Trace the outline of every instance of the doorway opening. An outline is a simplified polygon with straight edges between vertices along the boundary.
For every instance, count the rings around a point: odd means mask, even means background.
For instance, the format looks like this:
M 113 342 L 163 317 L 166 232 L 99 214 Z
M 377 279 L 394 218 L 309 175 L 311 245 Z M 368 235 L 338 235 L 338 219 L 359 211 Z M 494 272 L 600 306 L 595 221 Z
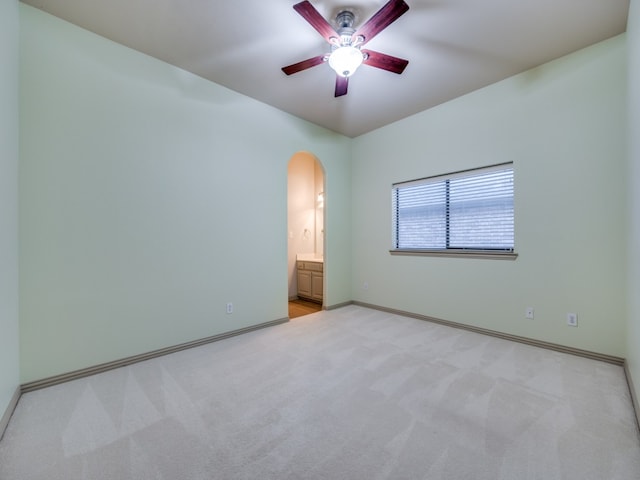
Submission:
M 296 298 L 298 299 L 289 300 L 288 309 L 288 315 L 290 319 L 292 319 L 311 314 L 322 310 L 322 306 L 318 303 L 307 300 L 300 298 Z
M 289 308 L 289 317 L 294 318 L 321 310 L 324 303 L 325 281 L 324 273 L 325 203 L 325 176 L 323 167 L 315 156 L 307 152 L 298 152 L 291 157 L 288 166 L 288 284 Z

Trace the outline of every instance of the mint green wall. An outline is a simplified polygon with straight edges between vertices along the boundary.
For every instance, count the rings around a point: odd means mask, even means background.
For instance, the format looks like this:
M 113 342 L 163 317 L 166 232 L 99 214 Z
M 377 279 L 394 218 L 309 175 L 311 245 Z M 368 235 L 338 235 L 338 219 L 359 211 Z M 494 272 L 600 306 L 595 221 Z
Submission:
M 617 356 L 625 355 L 626 217 L 626 35 L 621 35 L 355 139 L 353 143 L 353 189 L 352 193 L 353 241 L 353 295 L 355 300 Z M 516 249 L 520 256 L 514 261 L 392 256 L 388 252 L 391 245 L 391 183 L 513 160 L 515 173 Z M 578 312 L 579 328 L 571 328 L 566 325 L 566 312 Z M 525 307 L 535 307 L 535 320 L 524 319 Z M 368 281 L 368 291 L 361 288 Z
M 327 210 L 327 305 L 350 301 L 350 209 L 350 159 L 349 139 L 328 131 L 86 31 L 30 7 L 21 4 L 21 141 L 20 198 L 21 380 L 25 382 L 252 325 L 287 317 L 287 164 L 300 149 L 314 153 L 326 169 Z M 234 314 L 225 314 L 225 302 L 234 302 Z
M 640 234 L 640 134 L 640 69 L 640 0 L 631 0 L 627 30 L 627 36 L 629 55 L 628 69 L 629 73 L 629 129 L 629 160 L 630 164 L 629 187 L 630 194 L 629 223 L 630 228 L 629 247 L 629 310 L 627 344 L 627 359 L 636 392 L 636 398 L 640 400 L 640 294 Z
M 626 35 L 619 36 L 358 138 L 349 140 L 21 4 L 20 199 L 21 268 L 21 382 L 32 380 L 286 316 L 287 282 L 287 162 L 301 149 L 318 156 L 326 170 L 326 246 L 327 306 L 332 306 L 352 299 L 628 358 L 633 371 L 640 372 L 638 314 L 626 316 L 626 199 Z M 390 256 L 390 187 L 393 182 L 511 160 L 516 168 L 517 261 Z M 630 293 L 640 286 L 637 255 L 632 263 Z M 565 314 L 578 312 L 580 327 L 566 327 Z M 536 319 L 523 319 L 525 306 L 535 307 Z M 12 89 L 11 82 L 0 77 L 1 95 Z M 235 302 L 234 315 L 223 314 L 226 301 Z M 1 327 L 3 334 L 18 326 Z M 636 192 L 633 208 L 640 210 Z
M 18 140 L 18 37 L 19 25 L 17 0 L 0 0 L 0 194 L 0 418 L 1 418 L 19 384 L 18 293 Z

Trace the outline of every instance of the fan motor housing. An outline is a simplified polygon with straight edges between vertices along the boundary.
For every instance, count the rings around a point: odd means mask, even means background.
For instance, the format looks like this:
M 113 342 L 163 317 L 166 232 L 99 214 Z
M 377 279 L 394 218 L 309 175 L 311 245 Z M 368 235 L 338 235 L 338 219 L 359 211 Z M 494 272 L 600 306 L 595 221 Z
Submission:
M 336 30 L 339 35 L 339 40 L 340 46 L 350 46 L 352 43 L 352 37 L 356 30 L 353 27 L 355 19 L 355 15 L 351 11 L 345 10 L 337 14 L 336 19 L 336 23 L 338 28 Z M 338 48 L 335 45 L 334 48 Z
M 346 28 L 353 28 L 354 20 L 355 22 L 355 17 L 354 13 L 348 10 L 343 10 L 337 14 L 336 18 L 336 22 L 339 29 Z

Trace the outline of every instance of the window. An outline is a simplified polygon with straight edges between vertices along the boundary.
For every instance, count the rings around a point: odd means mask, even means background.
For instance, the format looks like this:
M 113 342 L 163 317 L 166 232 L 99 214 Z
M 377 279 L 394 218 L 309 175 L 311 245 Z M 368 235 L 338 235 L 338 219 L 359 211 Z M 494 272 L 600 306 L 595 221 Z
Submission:
M 392 189 L 393 207 L 393 253 L 446 253 L 502 255 L 514 253 L 514 230 L 513 167 L 512 163 L 395 184 Z

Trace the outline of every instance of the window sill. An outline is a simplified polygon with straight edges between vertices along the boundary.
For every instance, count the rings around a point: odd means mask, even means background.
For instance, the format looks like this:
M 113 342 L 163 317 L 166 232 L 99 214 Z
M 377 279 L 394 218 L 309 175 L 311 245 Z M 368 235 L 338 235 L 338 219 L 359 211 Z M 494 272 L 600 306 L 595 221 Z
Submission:
M 480 250 L 433 250 L 411 249 L 393 249 L 389 251 L 391 255 L 416 256 L 450 257 L 461 258 L 487 259 L 502 260 L 515 260 L 518 256 L 518 254 L 514 252 L 500 252 Z

